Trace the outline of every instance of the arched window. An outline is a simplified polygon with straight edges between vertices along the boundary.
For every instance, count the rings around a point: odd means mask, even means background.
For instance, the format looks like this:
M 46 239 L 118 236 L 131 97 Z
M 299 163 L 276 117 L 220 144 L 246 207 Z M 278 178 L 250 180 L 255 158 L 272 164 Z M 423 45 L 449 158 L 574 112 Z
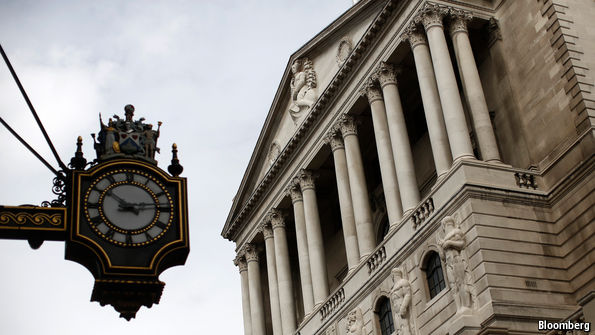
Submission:
M 388 298 L 384 298 L 378 303 L 377 313 L 380 327 L 381 335 L 389 335 L 393 333 L 395 329 L 394 330 L 394 325 L 390 301 Z
M 441 291 L 445 288 L 445 282 L 440 259 L 439 255 L 435 252 L 431 252 L 431 254 L 427 257 L 425 269 L 427 282 L 430 295 L 430 299 L 434 297 Z

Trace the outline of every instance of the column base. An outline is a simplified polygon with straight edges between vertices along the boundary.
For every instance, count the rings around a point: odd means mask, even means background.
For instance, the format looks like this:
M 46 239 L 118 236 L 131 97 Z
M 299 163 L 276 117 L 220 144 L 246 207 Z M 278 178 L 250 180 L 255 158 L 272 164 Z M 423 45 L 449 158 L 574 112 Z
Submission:
M 463 160 L 477 160 L 477 158 L 473 155 L 465 154 L 467 155 L 464 155 L 457 157 L 453 159 L 453 165 L 452 163 L 451 168 L 455 165 L 456 162 Z

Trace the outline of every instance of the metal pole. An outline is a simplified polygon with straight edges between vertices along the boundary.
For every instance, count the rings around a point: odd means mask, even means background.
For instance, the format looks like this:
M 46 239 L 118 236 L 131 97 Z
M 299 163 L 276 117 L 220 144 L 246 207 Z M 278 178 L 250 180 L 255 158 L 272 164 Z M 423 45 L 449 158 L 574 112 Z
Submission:
M 46 131 L 23 87 L 21 84 L 19 79 L 10 62 L 0 43 L 0 52 L 12 75 L 24 98 L 32 113 L 48 144 L 53 154 L 59 165 L 62 170 L 67 171 L 68 169 L 66 165 L 62 162 Z

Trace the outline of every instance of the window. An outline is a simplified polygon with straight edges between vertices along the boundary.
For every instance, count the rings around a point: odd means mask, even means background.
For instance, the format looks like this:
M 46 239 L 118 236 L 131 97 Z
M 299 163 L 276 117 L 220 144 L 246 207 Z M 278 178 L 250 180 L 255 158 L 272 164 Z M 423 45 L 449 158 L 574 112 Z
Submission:
M 440 257 L 436 252 L 432 252 L 427 259 L 426 264 L 426 275 L 430 297 L 431 298 L 435 297 L 437 294 L 445 288 L 445 282 L 441 265 Z
M 389 298 L 383 298 L 379 305 L 377 312 L 379 320 L 380 328 L 382 335 L 389 335 L 393 333 L 395 329 L 394 330 L 394 325 L 392 316 L 392 312 Z

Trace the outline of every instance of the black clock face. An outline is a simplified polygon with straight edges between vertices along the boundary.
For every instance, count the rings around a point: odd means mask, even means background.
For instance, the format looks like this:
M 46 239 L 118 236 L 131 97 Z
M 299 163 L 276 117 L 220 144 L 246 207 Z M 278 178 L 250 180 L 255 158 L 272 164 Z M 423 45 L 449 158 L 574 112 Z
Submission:
M 174 218 L 173 202 L 170 194 L 160 180 L 148 173 L 132 169 L 119 169 L 101 175 L 91 183 L 85 194 L 83 203 L 84 211 L 88 223 L 99 236 L 111 243 L 121 246 L 144 246 L 161 238 L 171 225 Z

